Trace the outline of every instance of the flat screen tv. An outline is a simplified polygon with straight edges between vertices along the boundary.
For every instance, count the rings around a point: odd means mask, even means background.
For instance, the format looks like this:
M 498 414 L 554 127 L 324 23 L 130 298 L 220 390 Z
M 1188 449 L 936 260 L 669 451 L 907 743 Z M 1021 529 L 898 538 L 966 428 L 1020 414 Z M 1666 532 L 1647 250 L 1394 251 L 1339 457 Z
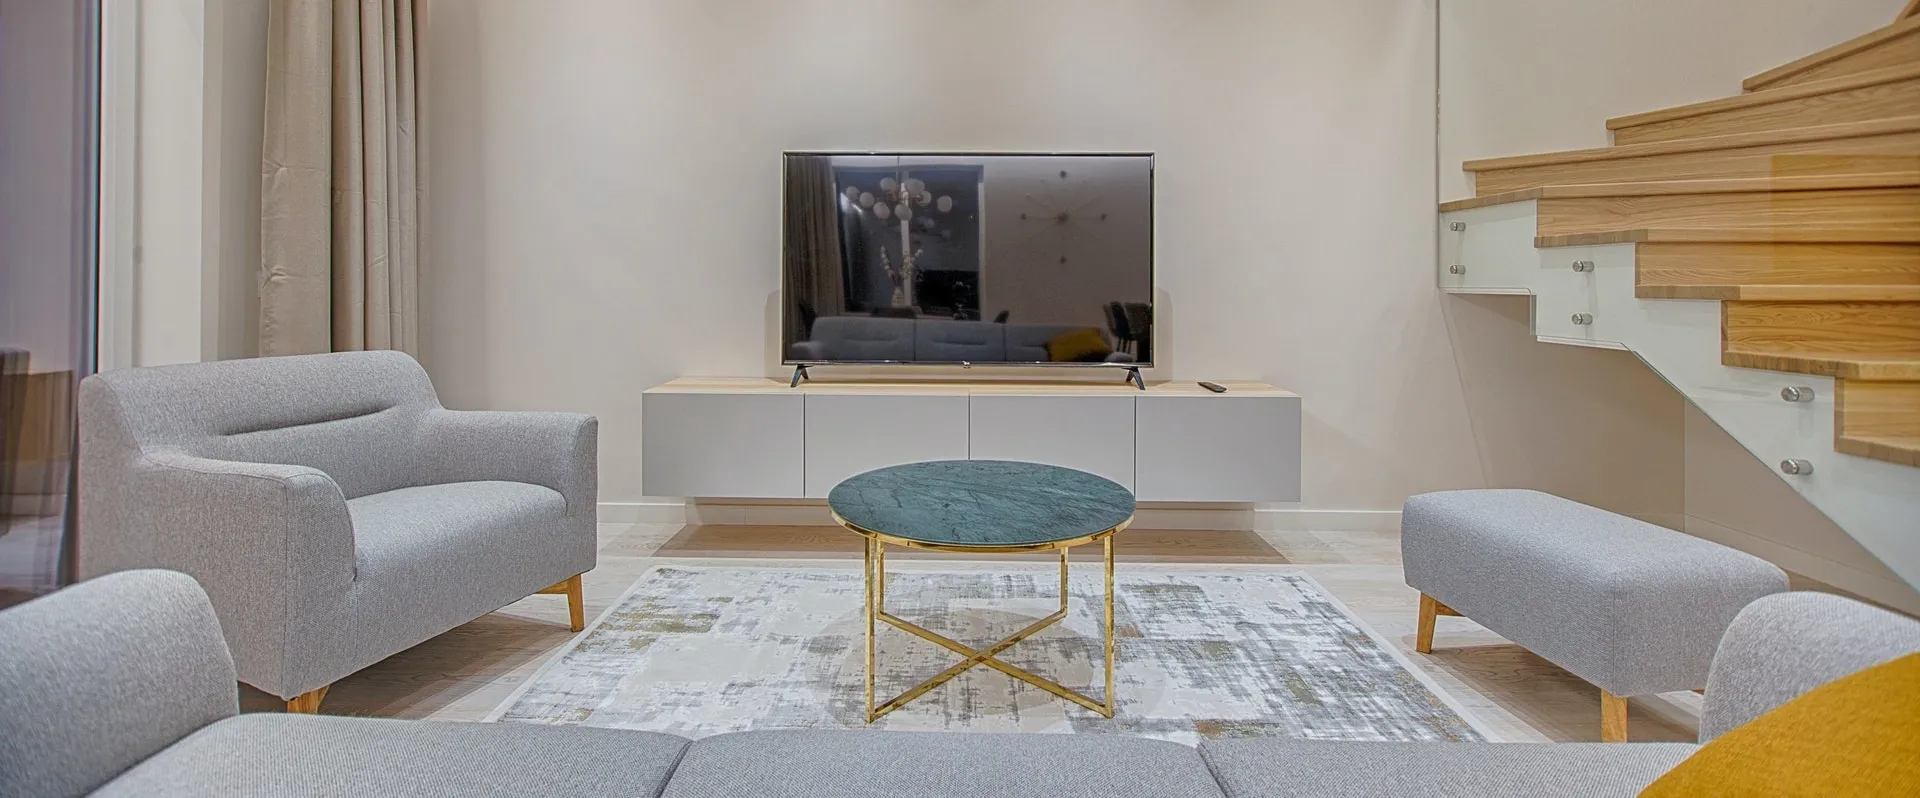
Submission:
M 782 347 L 787 365 L 866 364 L 1149 366 L 1153 364 L 1153 157 L 1149 154 L 1072 154 L 838 153 L 790 152 L 784 155 Z

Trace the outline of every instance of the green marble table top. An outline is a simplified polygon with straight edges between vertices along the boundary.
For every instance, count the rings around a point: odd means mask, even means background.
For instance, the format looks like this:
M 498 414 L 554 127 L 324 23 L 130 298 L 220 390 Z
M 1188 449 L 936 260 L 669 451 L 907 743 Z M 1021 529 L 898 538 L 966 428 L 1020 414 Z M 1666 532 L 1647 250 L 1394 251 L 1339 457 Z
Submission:
M 1135 499 L 1131 492 L 1111 480 L 1073 469 L 1032 463 L 986 460 L 954 460 L 926 462 L 888 467 L 856 475 L 832 488 L 827 504 L 839 518 L 853 527 L 906 541 L 953 547 L 1007 547 L 1042 546 L 1084 538 L 1119 527 L 1134 515 Z

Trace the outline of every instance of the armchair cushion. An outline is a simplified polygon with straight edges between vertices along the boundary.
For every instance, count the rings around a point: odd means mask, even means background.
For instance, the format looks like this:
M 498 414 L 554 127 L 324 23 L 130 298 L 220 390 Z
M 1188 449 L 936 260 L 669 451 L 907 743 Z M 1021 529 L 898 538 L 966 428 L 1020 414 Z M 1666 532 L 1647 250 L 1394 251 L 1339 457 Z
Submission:
M 495 796 L 525 795 L 584 796 L 658 796 L 688 743 L 680 737 L 650 732 L 569 726 L 499 723 L 457 723 L 250 713 L 208 726 L 106 785 L 96 796 L 202 795 L 213 796 Z

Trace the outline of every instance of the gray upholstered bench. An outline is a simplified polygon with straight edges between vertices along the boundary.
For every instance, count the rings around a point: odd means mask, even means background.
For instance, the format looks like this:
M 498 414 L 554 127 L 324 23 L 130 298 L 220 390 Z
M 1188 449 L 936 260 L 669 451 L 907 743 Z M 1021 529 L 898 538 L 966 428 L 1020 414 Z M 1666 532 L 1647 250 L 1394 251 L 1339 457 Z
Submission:
M 1785 573 L 1765 560 L 1698 538 L 1540 492 L 1525 490 L 1462 490 L 1417 495 L 1406 501 L 1402 518 L 1402 547 L 1406 584 L 1422 592 L 1416 650 L 1431 653 L 1435 615 L 1463 615 L 1601 688 L 1602 740 L 1626 740 L 1626 696 L 1705 688 L 1714 648 L 1738 611 L 1757 598 L 1788 589 Z

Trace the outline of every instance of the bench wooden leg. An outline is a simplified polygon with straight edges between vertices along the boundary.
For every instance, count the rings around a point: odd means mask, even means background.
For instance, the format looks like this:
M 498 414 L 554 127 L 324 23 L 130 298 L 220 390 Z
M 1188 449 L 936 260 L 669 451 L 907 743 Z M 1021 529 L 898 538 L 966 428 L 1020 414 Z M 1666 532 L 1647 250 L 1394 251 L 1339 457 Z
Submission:
M 584 630 L 584 607 L 581 575 L 577 575 L 540 591 L 539 594 L 563 594 L 567 596 L 569 606 L 571 631 L 579 632 Z
M 287 700 L 287 712 L 301 714 L 317 714 L 321 703 L 329 689 L 330 684 Z
M 1628 706 L 1626 698 L 1612 694 L 1603 690 L 1601 694 L 1601 738 L 1603 742 L 1625 742 L 1628 738 Z
M 1415 650 L 1421 653 L 1431 653 L 1436 620 L 1436 608 L 1437 602 L 1431 597 L 1423 593 L 1420 596 Z
M 1422 592 L 1420 598 L 1418 622 L 1415 650 L 1421 653 L 1431 653 L 1433 636 L 1435 627 L 1435 620 L 1438 615 L 1459 616 L 1457 612 Z

